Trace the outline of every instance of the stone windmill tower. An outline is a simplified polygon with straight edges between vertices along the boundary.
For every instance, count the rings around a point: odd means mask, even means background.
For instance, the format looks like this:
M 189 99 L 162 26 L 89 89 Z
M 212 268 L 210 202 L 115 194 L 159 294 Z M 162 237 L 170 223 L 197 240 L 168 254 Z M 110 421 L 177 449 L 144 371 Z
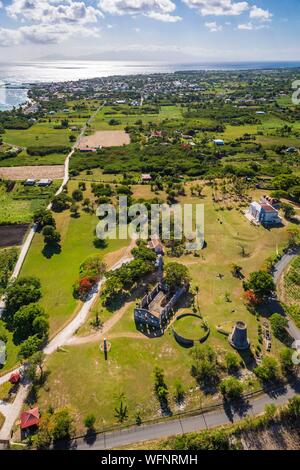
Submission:
M 250 342 L 247 333 L 247 327 L 245 323 L 240 321 L 238 322 L 237 322 L 233 329 L 232 333 L 229 337 L 229 341 L 232 346 L 238 350 L 245 350 L 249 348 L 250 346 Z

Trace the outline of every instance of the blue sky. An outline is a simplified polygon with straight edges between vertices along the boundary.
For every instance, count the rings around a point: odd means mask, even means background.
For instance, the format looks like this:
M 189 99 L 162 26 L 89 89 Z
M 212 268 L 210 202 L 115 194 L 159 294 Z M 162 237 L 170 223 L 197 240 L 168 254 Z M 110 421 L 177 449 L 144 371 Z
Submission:
M 102 55 L 108 57 L 123 59 L 179 61 L 197 61 L 300 60 L 299 32 L 300 28 L 300 0 L 122 0 L 0 0 L 0 61 L 27 59 L 59 54 L 68 57 Z

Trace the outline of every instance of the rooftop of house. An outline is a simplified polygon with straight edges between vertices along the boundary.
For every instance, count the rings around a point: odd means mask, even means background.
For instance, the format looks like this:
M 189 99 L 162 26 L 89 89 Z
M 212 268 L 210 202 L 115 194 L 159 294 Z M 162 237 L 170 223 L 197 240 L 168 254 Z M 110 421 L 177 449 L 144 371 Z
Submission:
M 9 382 L 12 384 L 16 384 L 20 381 L 21 377 L 20 373 L 19 372 L 16 372 L 12 373 L 9 379 Z
M 39 424 L 39 416 L 40 418 L 39 412 L 39 408 L 37 407 L 32 409 L 31 409 L 21 413 L 20 421 L 20 425 L 21 429 L 26 429 L 30 427 L 35 426 Z
M 142 180 L 151 180 L 152 178 L 150 174 L 142 174 L 141 176 Z

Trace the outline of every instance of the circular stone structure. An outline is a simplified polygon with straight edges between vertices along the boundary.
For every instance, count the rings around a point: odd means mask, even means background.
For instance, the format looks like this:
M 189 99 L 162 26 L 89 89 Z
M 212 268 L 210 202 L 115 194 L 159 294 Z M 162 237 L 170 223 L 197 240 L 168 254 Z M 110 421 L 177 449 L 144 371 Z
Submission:
M 235 325 L 231 334 L 229 337 L 229 341 L 230 343 L 235 349 L 240 350 L 245 350 L 249 348 L 250 346 L 250 342 L 247 333 L 247 327 L 245 323 L 241 321 L 238 321 Z
M 179 344 L 185 347 L 193 347 L 195 343 L 204 343 L 207 339 L 210 333 L 210 328 L 206 332 L 203 327 L 203 319 L 198 315 L 190 313 L 179 315 L 176 319 L 174 324 L 172 328 L 173 335 Z

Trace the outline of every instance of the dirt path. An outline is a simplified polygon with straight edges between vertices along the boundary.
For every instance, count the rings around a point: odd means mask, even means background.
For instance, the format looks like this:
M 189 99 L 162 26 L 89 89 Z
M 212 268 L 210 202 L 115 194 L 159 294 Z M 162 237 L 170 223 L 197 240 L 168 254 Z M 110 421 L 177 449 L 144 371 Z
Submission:
M 99 331 L 90 335 L 80 337 L 74 336 L 69 339 L 67 343 L 69 345 L 79 345 L 99 341 L 122 319 L 128 309 L 134 302 L 125 303 L 123 307 L 116 313 L 107 321 L 104 323 L 103 328 Z

